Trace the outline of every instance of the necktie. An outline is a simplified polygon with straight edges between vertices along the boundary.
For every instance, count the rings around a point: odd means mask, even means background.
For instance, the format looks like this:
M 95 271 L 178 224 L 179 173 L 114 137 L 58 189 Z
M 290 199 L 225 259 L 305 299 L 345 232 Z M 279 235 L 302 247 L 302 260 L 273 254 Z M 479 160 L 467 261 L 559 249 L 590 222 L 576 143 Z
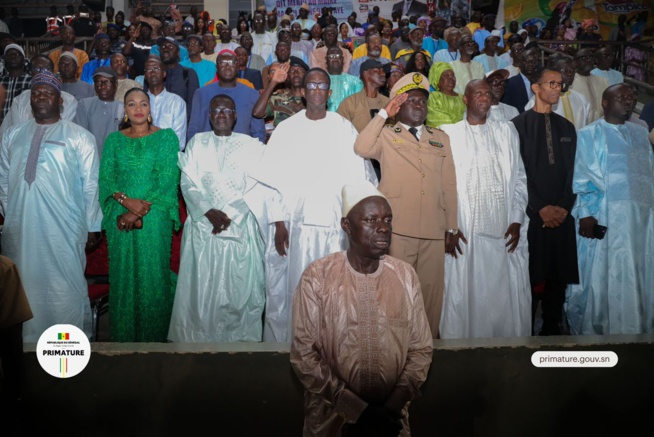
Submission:
M 419 141 L 419 139 L 417 135 L 418 129 L 414 127 L 411 127 L 408 129 L 411 134 Z

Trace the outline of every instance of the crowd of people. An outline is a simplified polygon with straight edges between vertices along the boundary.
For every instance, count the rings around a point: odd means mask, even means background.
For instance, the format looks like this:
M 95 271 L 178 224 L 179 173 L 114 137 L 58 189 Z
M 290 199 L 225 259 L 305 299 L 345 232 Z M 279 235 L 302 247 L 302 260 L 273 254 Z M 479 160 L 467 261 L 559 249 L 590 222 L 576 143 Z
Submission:
M 23 340 L 35 343 L 43 331 L 57 322 L 76 325 L 90 336 L 91 316 L 84 272 L 88 256 L 104 249 L 108 252 L 112 342 L 209 342 L 262 341 L 291 342 L 291 364 L 309 393 L 306 407 L 317 412 L 304 425 L 314 435 L 330 435 L 348 424 L 352 436 L 364 429 L 407 430 L 406 409 L 427 374 L 432 339 L 577 334 L 649 333 L 654 331 L 654 274 L 649 265 L 654 255 L 654 130 L 634 113 L 638 93 L 613 66 L 613 49 L 594 45 L 545 57 L 531 29 L 494 29 L 495 17 L 475 14 L 467 25 L 463 17 L 403 16 L 400 9 L 384 20 L 374 8 L 362 25 L 355 14 L 339 24 L 326 7 L 317 18 L 302 4 L 297 17 L 259 9 L 235 27 L 194 9 L 186 19 L 174 7 L 159 21 L 149 3 L 141 3 L 129 19 L 107 7 L 107 20 L 93 31 L 93 42 L 85 52 L 76 47 L 83 11 L 69 21 L 49 20 L 49 32 L 61 47 L 29 58 L 9 34 L 1 34 L 3 111 L 0 118 L 0 213 L 4 218 L 1 250 L 20 274 L 31 312 L 20 318 Z

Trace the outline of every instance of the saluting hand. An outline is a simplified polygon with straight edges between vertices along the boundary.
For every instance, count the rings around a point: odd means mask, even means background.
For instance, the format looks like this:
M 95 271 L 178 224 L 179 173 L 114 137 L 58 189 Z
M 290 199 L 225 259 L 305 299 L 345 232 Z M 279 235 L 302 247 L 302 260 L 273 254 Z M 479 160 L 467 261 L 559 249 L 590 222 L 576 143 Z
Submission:
M 398 95 L 389 101 L 389 102 L 384 109 L 388 114 L 389 117 L 395 117 L 399 111 L 402 104 L 406 101 L 408 97 L 408 93 L 403 93 Z
M 275 70 L 271 79 L 272 82 L 276 84 L 280 84 L 285 82 L 286 81 L 288 72 L 290 68 L 290 64 L 291 63 L 287 62 L 279 65 L 277 69 Z

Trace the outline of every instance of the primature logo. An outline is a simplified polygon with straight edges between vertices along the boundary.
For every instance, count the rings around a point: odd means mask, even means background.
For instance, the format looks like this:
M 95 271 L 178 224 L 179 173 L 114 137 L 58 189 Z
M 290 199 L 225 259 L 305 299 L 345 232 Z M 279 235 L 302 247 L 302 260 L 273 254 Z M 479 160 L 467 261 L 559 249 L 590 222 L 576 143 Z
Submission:
M 82 372 L 88 363 L 90 358 L 90 343 L 85 333 L 74 325 L 63 325 L 61 324 L 52 326 L 42 333 L 37 344 L 37 356 L 39 363 L 44 370 L 51 375 L 58 378 L 70 378 Z

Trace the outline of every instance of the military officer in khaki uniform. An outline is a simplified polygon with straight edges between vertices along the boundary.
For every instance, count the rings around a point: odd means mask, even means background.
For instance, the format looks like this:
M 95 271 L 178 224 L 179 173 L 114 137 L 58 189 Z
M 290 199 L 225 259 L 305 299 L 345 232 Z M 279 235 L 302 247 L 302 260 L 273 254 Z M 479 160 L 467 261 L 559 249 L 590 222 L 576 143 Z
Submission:
M 419 73 L 408 73 L 395 84 L 390 93 L 390 102 L 377 114 L 360 134 L 353 148 L 359 156 L 379 160 L 381 168 L 381 181 L 378 188 L 387 198 L 394 213 L 393 222 L 393 233 L 389 255 L 407 261 L 414 267 L 419 277 L 426 310 L 433 337 L 437 339 L 443 299 L 444 279 L 444 253 L 448 252 L 456 257 L 455 246 L 457 239 L 452 237 L 458 233 L 457 216 L 457 196 L 455 170 L 448 136 L 441 130 L 425 126 L 429 85 L 427 78 Z M 392 126 L 384 126 L 388 117 L 395 117 L 397 122 Z

